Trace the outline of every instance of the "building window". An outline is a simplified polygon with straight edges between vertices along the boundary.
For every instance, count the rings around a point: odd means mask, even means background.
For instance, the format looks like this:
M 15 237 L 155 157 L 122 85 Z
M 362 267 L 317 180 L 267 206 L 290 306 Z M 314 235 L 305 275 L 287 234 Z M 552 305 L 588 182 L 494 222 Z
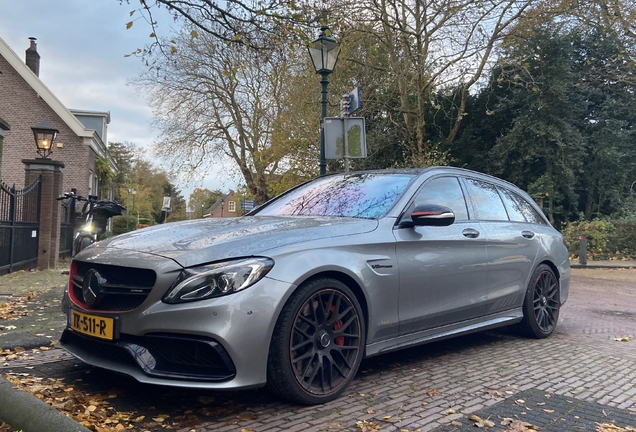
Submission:
M 231 212 L 235 212 L 236 210 L 235 201 L 229 201 L 228 206 L 228 211 Z
M 88 195 L 92 195 L 93 193 L 93 181 L 94 175 L 92 170 L 89 170 L 88 187 Z

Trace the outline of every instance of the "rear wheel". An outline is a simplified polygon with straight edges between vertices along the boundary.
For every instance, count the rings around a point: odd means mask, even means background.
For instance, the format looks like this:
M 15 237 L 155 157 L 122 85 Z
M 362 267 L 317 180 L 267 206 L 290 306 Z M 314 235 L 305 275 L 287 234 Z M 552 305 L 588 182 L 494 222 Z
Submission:
M 270 348 L 268 364 L 268 387 L 276 394 L 291 401 L 304 404 L 315 404 L 327 402 L 337 398 L 345 389 L 357 372 L 364 351 L 365 331 L 364 321 L 360 306 L 355 296 L 347 286 L 338 280 L 327 278 L 321 278 L 309 282 L 299 288 L 292 296 L 283 309 L 276 325 Z
M 538 338 L 547 338 L 554 330 L 558 321 L 560 306 L 560 294 L 559 283 L 557 278 L 553 271 L 548 265 L 542 264 L 535 271 L 529 284 L 526 294 L 523 307 L 523 320 L 514 327 L 520 334 L 531 337 Z

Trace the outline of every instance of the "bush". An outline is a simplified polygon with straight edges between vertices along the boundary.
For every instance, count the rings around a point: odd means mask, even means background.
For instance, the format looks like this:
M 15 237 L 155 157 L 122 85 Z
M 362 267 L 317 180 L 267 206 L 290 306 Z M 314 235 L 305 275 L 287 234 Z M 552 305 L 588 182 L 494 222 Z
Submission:
M 614 230 L 613 234 L 610 238 L 608 245 L 609 249 L 616 251 L 617 258 L 622 259 L 636 258 L 636 221 L 624 219 L 617 221 L 614 225 Z
M 113 234 L 114 235 L 122 234 L 123 233 L 134 230 L 137 222 L 136 216 L 130 215 L 127 221 L 126 215 L 117 216 L 112 218 L 113 224 L 112 226 Z
M 593 260 L 618 259 L 632 259 L 636 258 L 636 220 L 626 217 L 615 219 L 608 217 L 594 219 L 590 221 L 581 220 L 567 223 L 562 230 L 568 249 L 571 258 L 578 258 L 579 254 L 579 236 L 584 233 L 587 239 L 587 258 Z

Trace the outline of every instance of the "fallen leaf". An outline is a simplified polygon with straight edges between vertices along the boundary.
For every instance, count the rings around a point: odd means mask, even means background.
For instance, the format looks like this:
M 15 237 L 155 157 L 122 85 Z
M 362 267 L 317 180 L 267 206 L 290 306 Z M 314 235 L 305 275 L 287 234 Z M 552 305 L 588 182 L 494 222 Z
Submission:
M 630 339 L 630 337 L 620 337 L 618 338 L 614 338 L 614 341 L 624 342 L 628 342 Z
M 452 415 L 456 413 L 455 410 L 451 409 L 448 409 L 446 412 L 447 415 Z
M 236 417 L 241 421 L 245 421 L 256 420 L 258 417 L 255 413 L 251 412 L 245 412 L 240 414 Z
M 508 432 L 536 432 L 539 428 L 535 426 L 530 423 L 521 421 L 521 420 L 509 418 L 504 418 L 500 424 L 504 426 L 508 426 Z
M 472 415 L 469 419 L 474 422 L 474 426 L 481 428 L 488 428 L 492 427 L 496 424 L 495 423 L 487 419 L 483 419 L 476 415 Z
M 628 426 L 624 428 L 622 427 L 617 426 L 613 424 L 605 423 L 596 423 L 597 425 L 596 432 L 636 432 L 636 428 Z

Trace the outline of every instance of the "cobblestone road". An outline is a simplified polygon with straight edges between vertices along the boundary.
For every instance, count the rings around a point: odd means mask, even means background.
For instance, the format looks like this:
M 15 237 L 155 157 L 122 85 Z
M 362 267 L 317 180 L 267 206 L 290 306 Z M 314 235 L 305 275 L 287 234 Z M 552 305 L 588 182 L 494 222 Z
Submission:
M 416 431 L 445 431 L 476 430 L 469 418 L 473 413 L 496 423 L 492 430 L 510 430 L 500 424 L 504 417 L 520 419 L 550 431 L 596 430 L 598 423 L 613 423 L 622 427 L 636 427 L 636 282 L 628 280 L 614 281 L 589 277 L 591 270 L 574 271 L 570 297 L 564 308 L 555 335 L 542 341 L 516 337 L 505 330 L 481 333 L 364 360 L 359 374 L 346 395 L 336 401 L 318 407 L 299 407 L 280 402 L 263 390 L 225 393 L 174 389 L 141 385 L 130 379 L 84 365 L 57 349 L 36 355 L 27 363 L 14 363 L 0 372 L 28 372 L 36 376 L 63 377 L 70 382 L 79 379 L 87 391 L 102 392 L 116 390 L 118 409 L 149 415 L 166 412 L 173 419 L 182 418 L 181 431 L 352 431 Z M 614 338 L 629 337 L 629 342 L 616 342 Z M 190 409 L 197 415 L 185 417 Z

